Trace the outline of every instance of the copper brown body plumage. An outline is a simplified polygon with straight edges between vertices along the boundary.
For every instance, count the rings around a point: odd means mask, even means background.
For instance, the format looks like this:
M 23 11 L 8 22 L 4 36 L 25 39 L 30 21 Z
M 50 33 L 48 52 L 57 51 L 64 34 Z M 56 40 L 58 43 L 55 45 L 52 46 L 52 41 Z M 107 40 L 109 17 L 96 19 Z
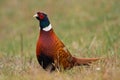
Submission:
M 53 30 L 49 20 L 46 14 L 41 12 L 37 12 L 37 14 L 33 17 L 35 17 L 39 20 L 40 26 L 40 30 L 39 37 L 37 42 L 36 51 L 36 55 L 39 63 L 43 68 L 43 69 L 47 70 L 48 68 L 51 72 L 52 71 L 56 69 L 61 70 L 65 69 L 69 69 L 73 67 L 73 66 L 86 65 L 87 65 L 92 62 L 98 60 L 98 58 L 83 58 L 79 59 L 75 57 L 73 57 L 65 46 L 61 41 L 56 35 Z

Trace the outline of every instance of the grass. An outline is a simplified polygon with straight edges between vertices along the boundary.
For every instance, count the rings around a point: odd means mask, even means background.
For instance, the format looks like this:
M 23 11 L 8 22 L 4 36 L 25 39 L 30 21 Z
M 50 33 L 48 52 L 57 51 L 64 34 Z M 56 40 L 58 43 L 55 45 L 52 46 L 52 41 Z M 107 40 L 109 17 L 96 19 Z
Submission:
M 47 1 L 43 0 L 43 1 L 36 0 L 32 1 L 24 0 L 18 1 L 20 0 L 13 0 L 9 1 L 5 0 L 0 0 L 0 55 L 0 80 L 55 80 L 108 80 L 120 80 L 119 73 L 120 75 L 120 46 L 119 48 L 120 42 L 120 14 L 119 16 L 120 10 L 120 1 L 118 0 L 84 0 L 65 0 L 55 1 L 57 0 Z M 59 72 L 50 73 L 43 70 L 39 65 L 36 59 L 35 51 L 36 43 L 39 31 L 38 27 L 38 23 L 37 20 L 32 17 L 37 11 L 43 11 L 47 13 L 50 19 L 52 25 L 56 33 L 59 37 L 64 43 L 70 51 L 72 55 L 74 55 L 78 57 L 98 57 L 105 58 L 87 68 L 85 67 L 75 67 L 70 70 L 65 71 L 58 73 Z M 21 34 L 23 39 L 21 41 Z M 21 46 L 22 41 L 23 41 L 23 45 Z

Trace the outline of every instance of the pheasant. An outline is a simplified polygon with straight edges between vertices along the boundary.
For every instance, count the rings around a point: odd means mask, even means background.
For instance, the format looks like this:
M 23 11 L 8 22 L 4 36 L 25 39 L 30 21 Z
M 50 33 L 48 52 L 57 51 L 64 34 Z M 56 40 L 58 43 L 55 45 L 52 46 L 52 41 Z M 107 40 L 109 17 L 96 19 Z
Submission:
M 52 71 L 56 70 L 56 69 L 60 71 L 63 70 L 69 69 L 73 67 L 73 66 L 88 65 L 90 65 L 88 64 L 94 61 L 96 61 L 100 58 L 77 58 L 71 55 L 70 53 L 63 43 L 56 35 L 53 29 L 47 16 L 48 15 L 42 12 L 37 12 L 37 14 L 36 14 L 32 17 L 36 17 L 36 18 L 39 22 L 40 27 L 40 31 L 39 36 L 36 47 L 36 53 L 37 59 L 39 63 L 42 67 L 43 69 Z

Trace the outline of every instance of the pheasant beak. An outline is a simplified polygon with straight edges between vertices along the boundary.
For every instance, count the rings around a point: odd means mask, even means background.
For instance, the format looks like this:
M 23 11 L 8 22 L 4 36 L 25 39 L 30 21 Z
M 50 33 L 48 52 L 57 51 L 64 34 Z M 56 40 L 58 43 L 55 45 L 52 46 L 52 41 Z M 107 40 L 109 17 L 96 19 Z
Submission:
M 32 17 L 38 17 L 38 14 L 36 14 Z

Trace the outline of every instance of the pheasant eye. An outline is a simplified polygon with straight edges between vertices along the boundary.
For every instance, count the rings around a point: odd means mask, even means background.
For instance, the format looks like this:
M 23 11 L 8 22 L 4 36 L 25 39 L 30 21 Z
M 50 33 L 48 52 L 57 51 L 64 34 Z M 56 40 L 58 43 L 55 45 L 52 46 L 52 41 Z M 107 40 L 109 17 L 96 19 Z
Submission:
M 42 14 L 40 14 L 39 18 L 40 16 L 40 19 L 43 19 L 45 16 Z

